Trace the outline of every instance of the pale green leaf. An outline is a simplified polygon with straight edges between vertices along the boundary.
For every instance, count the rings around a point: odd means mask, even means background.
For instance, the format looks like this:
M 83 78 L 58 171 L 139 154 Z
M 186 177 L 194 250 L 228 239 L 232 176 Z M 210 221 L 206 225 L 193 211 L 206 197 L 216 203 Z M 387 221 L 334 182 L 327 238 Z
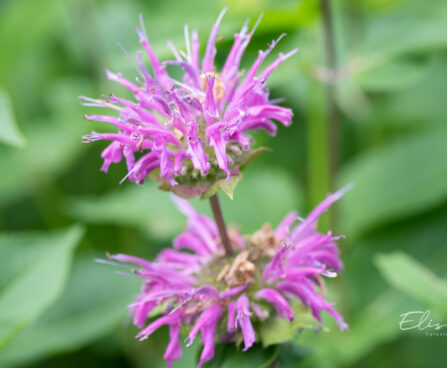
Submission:
M 89 223 L 108 224 L 113 224 L 136 227 L 142 230 L 152 237 L 155 238 L 167 239 L 180 230 L 185 222 L 183 215 L 177 211 L 167 192 L 159 191 L 153 183 L 148 182 L 143 186 L 138 186 L 133 183 L 128 184 L 124 187 L 119 187 L 112 192 L 99 197 L 75 199 L 68 202 L 68 206 L 69 212 L 77 218 Z
M 410 296 L 428 308 L 447 314 L 447 282 L 439 278 L 426 267 L 408 255 L 399 251 L 387 254 L 376 255 L 375 262 L 382 275 L 392 286 Z
M 385 98 L 377 100 L 372 107 L 371 114 L 367 120 L 367 124 L 373 128 L 380 130 L 384 128 L 402 129 L 410 126 L 416 126 L 422 129 L 432 129 L 437 125 L 445 129 L 446 124 L 447 114 L 444 104 L 445 96 L 447 93 L 447 67 L 444 58 L 437 56 L 433 56 L 427 66 L 427 73 L 420 81 L 404 89 L 390 94 Z
M 298 331 L 303 328 L 315 329 L 318 327 L 318 323 L 312 315 L 309 309 L 304 307 L 299 301 L 295 301 L 291 306 L 293 309 L 295 319 L 291 323 L 288 319 L 280 318 L 276 315 L 274 315 L 260 325 L 259 334 L 264 348 L 271 345 L 280 344 L 291 340 Z
M 430 2 L 430 7 L 417 1 L 407 3 L 397 11 L 378 17 L 372 18 L 367 24 L 366 34 L 363 40 L 359 43 L 357 48 L 351 52 L 352 68 L 363 70 L 377 66 L 399 56 L 417 52 L 429 52 L 438 49 L 447 47 L 447 40 L 444 36 L 445 30 L 445 18 L 447 14 L 447 7 L 444 1 Z
M 447 132 L 440 132 L 414 136 L 399 140 L 384 147 L 367 152 L 345 166 L 341 172 L 340 179 L 341 184 L 354 183 L 355 187 L 340 201 L 342 226 L 343 230 L 352 237 L 376 225 L 395 219 L 409 216 L 438 205 L 447 198 L 447 160 L 443 159 L 447 156 Z
M 4 142 L 13 146 L 19 147 L 23 147 L 26 143 L 25 138 L 19 129 L 15 120 L 14 114 L 12 108 L 11 102 L 6 92 L 0 89 L 0 140 Z
M 43 313 L 47 307 L 51 305 L 63 290 L 70 266 L 74 248 L 78 244 L 83 232 L 82 228 L 75 226 L 65 230 L 46 234 L 3 235 L 0 238 L 0 258 L 2 273 L 2 287 L 0 293 L 0 348 L 4 347 L 18 333 Z
M 356 362 L 368 354 L 381 344 L 391 341 L 401 334 L 398 324 L 399 316 L 403 311 L 407 311 L 409 307 L 408 301 L 402 296 L 397 294 L 391 290 L 387 290 L 371 301 L 369 305 L 365 309 L 358 311 L 354 319 L 347 319 L 349 330 L 345 331 L 330 330 L 329 332 L 318 333 L 311 330 L 304 330 L 295 340 L 297 344 L 311 350 L 311 354 L 309 359 L 314 367 L 327 368 L 342 365 L 355 365 Z
M 95 263 L 93 255 L 83 257 L 75 262 L 71 276 L 61 297 L 34 323 L 19 333 L 0 353 L 0 366 L 21 364 L 60 352 L 72 351 L 92 342 L 118 328 L 125 319 L 128 312 L 126 305 L 133 300 L 133 296 L 138 290 L 139 280 L 116 274 L 114 267 Z
M 236 187 L 238 183 L 242 178 L 242 174 L 239 174 L 239 175 L 231 177 L 230 183 L 225 180 L 220 182 L 220 187 L 225 194 L 232 200 L 233 200 L 233 194 Z
M 415 61 L 411 59 L 402 58 L 400 59 L 394 59 L 389 62 L 380 65 L 374 68 L 368 69 L 361 73 L 356 74 L 354 77 L 356 81 L 360 86 L 363 89 L 376 92 L 379 91 L 392 91 L 405 89 L 413 85 L 421 80 L 426 76 L 429 70 L 429 63 L 425 62 Z
M 29 194 L 51 183 L 55 176 L 67 171 L 74 160 L 83 152 L 87 152 L 87 146 L 80 143 L 82 135 L 90 131 L 88 125 L 82 118 L 81 107 L 77 101 L 80 90 L 88 90 L 89 84 L 78 78 L 77 80 L 65 79 L 52 84 L 52 90 L 48 97 L 52 106 L 53 117 L 40 120 L 33 119 L 30 126 L 27 130 L 28 144 L 20 150 L 0 145 L 0 171 L 5 173 L 0 181 L 0 200 L 5 203 L 12 201 L 25 194 Z M 98 158 L 98 172 L 100 163 Z

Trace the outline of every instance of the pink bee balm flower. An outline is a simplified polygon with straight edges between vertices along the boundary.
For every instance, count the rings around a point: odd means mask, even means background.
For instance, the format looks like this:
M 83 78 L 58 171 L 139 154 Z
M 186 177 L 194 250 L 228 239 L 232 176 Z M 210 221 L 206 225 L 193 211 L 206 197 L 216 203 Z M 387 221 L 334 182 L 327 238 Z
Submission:
M 115 115 L 86 115 L 84 119 L 105 122 L 115 126 L 118 130 L 113 133 L 92 133 L 84 137 L 85 142 L 103 140 L 112 141 L 100 156 L 105 160 L 101 170 L 107 172 L 111 163 L 118 163 L 124 158 L 127 164 L 128 173 L 124 178 L 142 184 L 148 175 L 166 188 L 185 198 L 191 198 L 201 194 L 219 179 L 228 181 L 239 174 L 239 168 L 254 152 L 251 148 L 253 141 L 248 132 L 263 129 L 273 136 L 276 132 L 275 120 L 288 127 L 292 120 L 292 111 L 269 100 L 269 93 L 265 86 L 272 72 L 285 60 L 295 53 L 297 49 L 285 54 L 280 53 L 276 60 L 261 70 L 261 64 L 283 36 L 283 34 L 264 51 L 260 51 L 257 59 L 245 74 L 239 70 L 241 59 L 252 37 L 256 26 L 250 32 L 246 25 L 235 36 L 234 43 L 221 70 L 217 71 L 214 62 L 219 25 L 225 9 L 213 27 L 207 43 L 203 60 L 199 61 L 199 43 L 197 31 L 189 32 L 185 26 L 186 52 L 179 51 L 168 41 L 175 59 L 161 62 L 156 56 L 148 39 L 142 21 L 137 33 L 152 65 L 152 74 L 145 66 L 141 51 L 137 52 L 138 70 L 142 79 L 132 83 L 119 73 L 106 72 L 107 78 L 120 84 L 133 94 L 134 100 L 127 100 L 110 94 L 105 101 L 83 97 L 86 106 L 105 107 L 114 111 Z M 168 75 L 167 65 L 183 69 L 183 76 L 180 81 Z
M 143 281 L 142 292 L 130 307 L 133 314 L 134 324 L 141 329 L 136 338 L 146 340 L 154 331 L 164 325 L 169 326 L 170 341 L 164 356 L 168 366 L 181 357 L 180 326 L 190 328 L 186 338 L 186 346 L 192 345 L 200 333 L 203 347 L 198 368 L 213 358 L 215 341 L 229 342 L 233 341 L 243 343 L 243 351 L 249 349 L 260 338 L 256 329 L 266 320 L 273 318 L 284 318 L 292 322 L 302 310 L 293 307 L 298 303 L 308 308 L 317 321 L 321 322 L 321 312 L 325 311 L 332 315 L 342 331 L 348 327 L 331 302 L 325 300 L 325 283 L 323 277 L 334 277 L 342 268 L 335 237 L 331 233 L 321 234 L 316 229 L 318 218 L 343 194 L 343 190 L 330 195 L 305 218 L 294 224 L 299 218 L 296 213 L 290 213 L 274 230 L 267 224 L 253 235 L 243 238 L 235 229 L 229 232 L 234 253 L 232 257 L 225 257 L 216 223 L 205 215 L 199 214 L 187 201 L 175 199 L 179 208 L 188 218 L 187 229 L 174 240 L 172 249 L 164 249 L 153 262 L 123 254 L 111 255 L 111 259 L 136 265 L 138 269 L 134 271 Z M 164 306 L 164 312 L 146 326 L 146 321 L 154 308 Z

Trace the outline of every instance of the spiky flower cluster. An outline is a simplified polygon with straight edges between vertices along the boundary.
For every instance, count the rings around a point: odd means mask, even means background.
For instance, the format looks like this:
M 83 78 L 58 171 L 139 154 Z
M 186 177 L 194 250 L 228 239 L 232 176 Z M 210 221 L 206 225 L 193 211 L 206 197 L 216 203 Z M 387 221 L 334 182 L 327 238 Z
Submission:
M 229 233 L 236 255 L 232 258 L 224 257 L 218 230 L 215 222 L 206 216 L 197 213 L 187 201 L 176 199 L 179 208 L 188 218 L 187 229 L 174 240 L 172 249 L 164 249 L 153 262 L 121 254 L 109 256 L 116 261 L 132 263 L 140 268 L 134 271 L 143 281 L 142 292 L 130 308 L 134 314 L 134 324 L 142 329 L 136 337 L 143 340 L 163 325 L 168 325 L 170 330 L 170 341 L 164 356 L 169 368 L 173 361 L 180 359 L 182 352 L 180 337 L 180 326 L 190 326 L 186 341 L 189 347 L 200 331 L 203 347 L 198 368 L 213 357 L 215 341 L 243 341 L 245 351 L 253 345 L 258 337 L 252 323 L 270 318 L 286 318 L 292 322 L 295 317 L 291 304 L 294 298 L 300 300 L 303 306 L 308 307 L 316 319 L 321 322 L 321 311 L 326 311 L 332 315 L 341 329 L 348 328 L 341 316 L 324 297 L 325 285 L 323 276 L 333 277 L 342 267 L 334 237 L 331 233 L 323 234 L 316 231 L 317 219 L 344 193 L 340 191 L 330 196 L 311 212 L 307 218 L 301 220 L 295 212 L 289 213 L 274 230 L 267 224 L 251 236 L 244 238 L 235 229 Z M 164 305 L 163 314 L 146 326 L 148 317 L 154 309 Z
M 111 163 L 120 162 L 124 156 L 129 171 L 125 178 L 141 184 L 152 171 L 152 178 L 164 187 L 187 199 L 201 194 L 217 181 L 238 175 L 240 166 L 249 158 L 252 139 L 246 132 L 262 129 L 274 136 L 276 129 L 275 120 L 287 126 L 291 123 L 292 111 L 269 100 L 269 92 L 265 86 L 271 74 L 282 62 L 295 53 L 297 49 L 285 54 L 280 54 L 278 58 L 260 72 L 261 64 L 283 36 L 283 34 L 264 51 L 259 51 L 259 56 L 244 76 L 240 69 L 241 59 L 251 39 L 256 26 L 249 32 L 246 25 L 236 34 L 233 46 L 221 70 L 217 72 L 214 62 L 219 25 L 225 9 L 214 25 L 210 34 L 203 59 L 199 61 L 199 40 L 195 30 L 190 33 L 185 27 L 186 52 L 180 52 L 169 42 L 175 60 L 159 61 L 150 44 L 142 23 L 137 32 L 152 65 L 152 76 L 144 64 L 141 52 L 137 52 L 138 70 L 142 78 L 135 83 L 123 78 L 121 74 L 105 71 L 108 79 L 119 83 L 133 93 L 135 101 L 128 100 L 111 95 L 104 101 L 83 97 L 87 106 L 105 107 L 114 110 L 117 116 L 103 115 L 85 115 L 86 119 L 109 123 L 119 128 L 116 133 L 92 133 L 84 138 L 85 142 L 108 140 L 113 141 L 102 153 L 104 163 L 101 170 L 107 172 Z M 167 66 L 179 67 L 184 71 L 182 80 L 176 80 L 168 74 Z M 139 159 L 135 159 L 137 152 L 144 152 Z
M 292 111 L 270 100 L 266 84 L 272 72 L 297 49 L 282 55 L 261 71 L 261 64 L 282 37 L 273 42 L 266 51 L 262 51 L 244 76 L 240 69 L 241 59 L 258 24 L 249 32 L 246 25 L 235 36 L 234 44 L 220 72 L 214 66 L 215 46 L 223 11 L 212 28 L 203 59 L 199 62 L 199 43 L 196 30 L 191 33 L 185 28 L 186 52 L 180 52 L 168 42 L 175 59 L 161 62 L 155 56 L 143 26 L 136 30 L 152 64 L 152 76 L 143 64 L 141 51 L 137 53 L 138 69 L 142 78 L 135 83 L 125 79 L 118 73 L 106 72 L 108 78 L 119 83 L 133 93 L 134 101 L 110 95 L 104 101 L 83 97 L 86 106 L 105 107 L 114 110 L 117 115 L 90 115 L 85 118 L 109 123 L 117 127 L 117 133 L 94 133 L 84 137 L 84 141 L 109 140 L 113 142 L 101 153 L 104 160 L 102 170 L 107 172 L 111 163 L 116 163 L 125 158 L 128 170 L 126 178 L 141 185 L 148 176 L 180 197 L 191 198 L 199 195 L 210 200 L 216 221 L 196 212 L 184 199 L 175 198 L 178 207 L 188 218 L 187 230 L 174 239 L 173 248 L 163 249 L 153 262 L 124 254 L 110 255 L 111 260 L 103 262 L 134 268 L 134 273 L 143 283 L 140 295 L 130 306 L 135 325 L 142 329 L 136 337 L 143 341 L 161 326 L 169 325 L 170 339 L 164 357 L 169 367 L 182 356 L 181 330 L 187 330 L 186 346 L 190 346 L 200 332 L 203 347 L 198 367 L 212 359 L 216 342 L 235 342 L 247 350 L 259 339 L 263 321 L 284 318 L 290 321 L 300 317 L 304 307 L 320 323 L 322 311 L 329 312 L 343 331 L 347 325 L 325 296 L 325 277 L 334 277 L 343 267 L 333 233 L 321 234 L 316 229 L 318 219 L 345 190 L 330 195 L 303 220 L 293 211 L 274 229 L 267 224 L 250 236 L 243 237 L 237 230 L 232 229 L 227 233 L 216 192 L 220 188 L 227 190 L 240 178 L 240 170 L 258 152 L 252 148 L 253 139 L 246 132 L 262 129 L 274 136 L 277 121 L 287 126 L 291 123 Z M 173 79 L 168 72 L 170 66 L 182 68 L 183 80 Z M 150 317 L 156 317 L 151 323 L 147 322 Z

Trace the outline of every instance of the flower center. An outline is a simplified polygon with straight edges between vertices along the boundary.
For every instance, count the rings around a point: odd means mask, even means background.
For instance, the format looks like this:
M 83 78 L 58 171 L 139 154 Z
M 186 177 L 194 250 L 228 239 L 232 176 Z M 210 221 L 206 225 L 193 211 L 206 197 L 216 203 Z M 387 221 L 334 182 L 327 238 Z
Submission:
M 274 233 L 270 224 L 265 224 L 262 229 L 249 236 L 246 240 L 246 247 L 241 250 L 234 239 L 231 239 L 236 255 L 231 259 L 226 258 L 223 254 L 220 254 L 203 267 L 201 274 L 207 276 L 203 279 L 198 283 L 210 284 L 214 285 L 218 290 L 223 291 L 233 287 L 246 284 L 248 285 L 262 282 L 264 266 L 270 262 L 283 243 Z M 231 238 L 231 228 L 229 232 Z
M 220 73 L 214 73 L 216 72 L 212 73 L 208 73 L 206 74 L 204 73 L 200 75 L 200 83 L 203 91 L 206 93 L 208 86 L 207 80 L 208 76 L 211 76 L 215 78 L 214 83 L 213 90 L 213 94 L 214 96 L 218 101 L 225 96 L 225 86 L 222 80 Z

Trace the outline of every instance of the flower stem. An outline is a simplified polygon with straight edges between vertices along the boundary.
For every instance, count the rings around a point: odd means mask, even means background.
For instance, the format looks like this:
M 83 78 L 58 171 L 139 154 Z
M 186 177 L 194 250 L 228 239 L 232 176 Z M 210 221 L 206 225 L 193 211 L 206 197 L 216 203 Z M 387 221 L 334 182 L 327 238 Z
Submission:
M 221 240 L 225 251 L 225 256 L 229 256 L 233 255 L 233 251 L 229 237 L 227 231 L 226 226 L 220 204 L 217 194 L 210 197 L 210 202 L 212 210 L 220 235 Z

